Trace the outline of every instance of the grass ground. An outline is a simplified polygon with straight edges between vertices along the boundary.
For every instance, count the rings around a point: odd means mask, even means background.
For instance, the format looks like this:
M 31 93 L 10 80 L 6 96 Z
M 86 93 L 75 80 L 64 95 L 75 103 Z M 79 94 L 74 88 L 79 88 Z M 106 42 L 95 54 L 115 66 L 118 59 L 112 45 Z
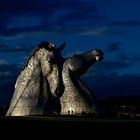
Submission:
M 50 137 L 54 137 L 58 139 L 64 138 L 65 139 L 72 139 L 76 137 L 77 137 L 81 138 L 86 137 L 86 139 L 90 138 L 99 137 L 111 136 L 112 138 L 113 139 L 117 137 L 121 134 L 122 137 L 122 135 L 127 136 L 131 134 L 139 134 L 140 126 L 140 120 L 125 119 L 97 118 L 88 117 L 70 116 L 61 116 L 57 117 L 53 116 L 48 117 L 34 116 L 30 116 L 26 117 L 0 117 L 0 134 L 6 133 L 7 134 L 3 136 L 9 136 L 7 135 L 9 132 L 11 137 L 11 133 L 14 137 L 18 137 L 20 134 L 20 138 L 25 137 L 31 136 L 32 138 L 35 137 L 46 137 L 47 140 L 49 136 Z

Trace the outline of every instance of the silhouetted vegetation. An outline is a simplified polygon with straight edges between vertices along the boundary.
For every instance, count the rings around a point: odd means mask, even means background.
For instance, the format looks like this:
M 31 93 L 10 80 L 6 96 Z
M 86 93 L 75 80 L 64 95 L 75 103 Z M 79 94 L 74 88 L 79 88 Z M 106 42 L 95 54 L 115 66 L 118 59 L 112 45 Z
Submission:
M 99 115 L 102 117 L 105 116 L 119 118 L 119 119 L 122 118 L 140 118 L 140 96 L 111 96 L 104 99 L 98 99 L 101 104 L 103 107 L 105 111 L 104 110 L 104 114 Z

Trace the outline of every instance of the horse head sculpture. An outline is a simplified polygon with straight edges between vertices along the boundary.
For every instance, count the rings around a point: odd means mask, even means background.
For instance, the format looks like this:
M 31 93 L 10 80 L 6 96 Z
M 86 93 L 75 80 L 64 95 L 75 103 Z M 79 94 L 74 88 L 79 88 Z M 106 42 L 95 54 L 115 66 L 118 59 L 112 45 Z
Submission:
M 61 103 L 61 114 L 65 114 L 63 115 L 70 114 L 75 114 L 79 115 L 84 114 L 95 114 L 97 113 L 96 108 L 97 110 L 96 103 L 94 96 L 92 92 L 80 78 L 80 76 L 86 72 L 91 65 L 102 60 L 103 58 L 104 53 L 101 50 L 97 49 L 93 49 L 93 50 L 79 54 L 80 55 L 75 55 L 72 57 L 66 60 L 63 65 L 63 69 L 62 73 L 63 79 L 64 88 L 65 86 L 64 92 L 61 98 L 60 97 Z
M 8 111 L 7 110 L 6 116 L 14 116 L 37 115 L 44 115 L 59 114 L 64 115 L 73 114 L 92 113 L 96 113 L 96 109 L 95 100 L 92 93 L 89 89 L 79 77 L 86 72 L 91 65 L 103 59 L 103 53 L 101 50 L 95 49 L 81 54 L 75 55 L 69 58 L 64 58 L 61 54 L 61 52 L 65 46 L 65 42 L 58 48 L 52 43 L 47 41 L 43 41 L 35 48 L 29 56 L 25 64 L 21 70 L 18 77 L 16 82 L 15 87 L 14 93 L 11 99 Z
M 61 51 L 64 47 L 64 43 L 58 48 L 52 43 L 51 42 L 43 41 L 33 50 L 29 56 L 20 72 L 16 82 L 15 87 L 14 93 L 11 100 L 8 111 L 7 110 L 6 116 L 15 116 L 36 115 L 40 115 L 49 114 L 55 112 L 55 110 L 59 110 L 60 106 L 59 99 L 57 96 L 61 96 L 60 93 L 63 93 L 63 87 L 61 75 L 61 64 L 63 63 L 64 59 L 61 55 Z

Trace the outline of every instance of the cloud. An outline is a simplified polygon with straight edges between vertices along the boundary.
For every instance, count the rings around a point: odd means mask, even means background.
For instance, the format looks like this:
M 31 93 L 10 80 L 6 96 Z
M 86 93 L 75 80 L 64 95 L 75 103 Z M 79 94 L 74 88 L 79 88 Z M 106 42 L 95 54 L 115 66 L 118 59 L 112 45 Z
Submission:
M 100 69 L 107 72 L 107 71 L 110 72 L 108 71 L 113 71 L 116 70 L 114 71 L 128 67 L 130 64 L 130 63 L 125 61 L 111 60 L 107 60 L 103 62 L 97 67 Z
M 22 2 L 17 1 L 19 0 L 14 0 L 8 1 L 10 0 L 6 0 L 4 1 L 0 1 L 1 8 L 0 8 L 1 10 L 0 11 L 5 13 L 6 14 L 14 15 L 17 14 L 15 15 L 30 13 L 31 15 L 34 11 L 36 15 L 36 12 L 40 11 L 44 12 L 43 11 L 47 9 L 47 6 L 50 11 L 53 8 L 50 8 L 51 3 L 49 1 L 49 3 L 44 0 L 39 1 L 37 0 L 32 1 L 34 0 L 27 1 L 29 0 L 25 0 Z
M 6 44 L 0 44 L 0 53 L 14 52 L 29 52 L 29 48 L 28 48 L 24 46 L 20 46 L 12 47 Z
M 97 36 L 104 35 L 109 34 L 107 33 L 111 30 L 107 27 L 99 27 L 97 28 L 96 28 L 92 29 L 94 28 L 89 29 L 89 28 L 82 30 L 81 28 L 81 31 L 77 34 L 80 35 L 88 35 Z
M 0 60 L 0 105 L 4 105 L 8 104 L 9 101 L 12 95 L 14 90 L 14 86 L 17 76 L 17 75 L 19 71 L 18 65 L 17 64 L 9 63 L 8 62 L 4 60 Z
M 139 62 L 140 62 L 140 54 L 138 53 L 129 54 L 129 52 L 127 55 L 123 53 L 119 53 L 121 54 L 117 54 L 117 60 L 122 61 L 123 61 L 129 64 L 133 64 Z
M 11 78 L 9 77 L 14 74 L 14 76 L 17 72 L 18 74 L 18 68 L 19 70 L 18 64 L 12 63 L 8 63 L 8 62 L 4 60 L 0 60 L 0 68 L 1 78 L 3 81 L 5 79 L 6 77 L 3 76 L 6 76 L 10 76 L 7 78 Z M 1 73 L 8 73 L 6 75 Z M 3 78 L 1 77 L 4 77 L 5 78 L 3 79 Z
M 111 25 L 119 27 L 140 27 L 140 20 L 131 20 L 127 21 L 114 21 L 111 23 L 109 24 Z
M 87 79 L 86 77 L 84 80 L 85 82 L 86 80 L 87 85 L 91 88 L 96 97 L 102 98 L 106 98 L 108 96 L 124 96 L 135 95 L 140 96 L 140 92 L 139 94 L 140 88 L 139 84 L 140 82 L 140 75 L 135 75 L 129 74 L 119 75 L 116 73 L 111 73 L 108 75 L 101 74 L 94 78 L 94 76 Z
M 100 62 L 93 65 L 84 76 L 85 77 L 89 77 L 89 79 L 92 75 L 94 78 L 94 79 L 99 77 L 96 77 L 103 74 L 105 75 L 109 75 L 110 73 L 114 73 L 114 72 L 118 73 L 118 71 L 124 70 L 128 68 L 128 69 L 134 66 L 135 65 L 137 65 L 140 61 L 140 55 L 139 53 L 131 54 L 127 54 L 127 55 L 123 53 L 122 54 L 117 53 L 116 56 L 117 57 L 113 57 L 115 58 L 111 60 L 111 59 L 108 60 L 106 59 Z
M 6 28 L 8 29 L 13 28 L 21 28 L 32 27 L 36 27 L 40 25 L 42 25 L 42 18 L 41 17 L 33 16 L 21 16 L 17 17 L 13 17 L 11 20 L 10 22 L 9 20 L 10 24 L 8 24 Z
M 49 1 L 43 0 L 37 1 L 39 0 L 29 0 L 31 1 L 24 0 L 22 3 L 17 0 L 11 0 L 13 1 L 5 0 L 4 2 L 0 2 L 0 20 L 1 18 L 0 27 L 1 25 L 0 31 L 0 35 L 3 36 L 10 36 L 22 34 L 27 34 L 31 32 L 42 32 L 51 33 L 49 32 L 56 33 L 67 34 L 88 35 L 92 36 L 107 35 L 113 35 L 122 34 L 126 32 L 126 28 L 120 29 L 120 27 L 132 26 L 135 27 L 140 25 L 140 21 L 139 20 L 117 21 L 113 21 L 109 19 L 106 15 L 101 13 L 102 12 L 99 5 L 107 3 L 107 6 L 110 2 L 111 4 L 110 0 L 106 0 L 106 2 L 100 1 L 88 1 L 88 2 L 84 0 L 78 1 L 80 0 L 73 0 L 69 1 L 61 0 Z
M 5 0 L 7 1 L 4 2 L 0 2 L 0 12 L 1 12 L 0 16 L 2 23 L 1 21 L 0 25 L 2 28 L 0 30 L 1 36 L 12 36 L 18 34 L 30 32 L 39 32 L 43 31 L 50 32 L 48 31 L 55 32 L 60 32 L 71 33 L 77 31 L 79 31 L 86 27 L 90 25 L 94 26 L 95 25 L 99 25 L 99 22 L 103 21 L 101 20 L 107 17 L 104 17 L 106 16 L 100 14 L 98 10 L 94 1 L 90 1 L 90 4 L 86 1 L 73 0 L 69 1 L 60 0 L 50 1 L 43 0 L 39 1 L 35 0 L 28 1 L 26 0 L 22 2 L 22 4 L 17 0 L 11 1 L 13 2 Z M 97 31 L 93 31 L 96 32 L 97 34 Z
M 108 45 L 107 52 L 112 53 L 113 52 L 117 52 L 121 50 L 120 45 L 119 47 L 119 42 L 114 42 L 112 43 L 111 43 Z
M 0 66 L 7 64 L 9 63 L 5 60 L 0 60 Z

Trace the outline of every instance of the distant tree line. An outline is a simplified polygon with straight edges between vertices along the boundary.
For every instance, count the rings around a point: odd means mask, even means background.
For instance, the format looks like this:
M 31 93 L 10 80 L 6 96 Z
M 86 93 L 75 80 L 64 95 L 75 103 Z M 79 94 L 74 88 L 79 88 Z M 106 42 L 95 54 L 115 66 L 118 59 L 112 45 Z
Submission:
M 104 113 L 111 116 L 117 117 L 119 118 L 123 116 L 124 118 L 124 116 L 130 118 L 140 118 L 140 96 L 110 96 L 104 99 L 98 99 L 98 100 L 105 110 L 105 112 Z

